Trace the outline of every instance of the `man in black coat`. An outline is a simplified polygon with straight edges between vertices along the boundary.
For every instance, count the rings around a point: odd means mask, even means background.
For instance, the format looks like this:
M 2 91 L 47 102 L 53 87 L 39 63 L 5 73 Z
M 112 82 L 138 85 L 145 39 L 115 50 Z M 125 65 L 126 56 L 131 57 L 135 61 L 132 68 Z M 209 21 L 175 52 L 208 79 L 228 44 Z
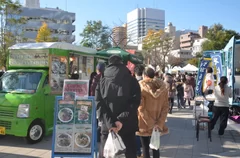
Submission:
M 113 131 L 118 133 L 121 137 L 126 147 L 126 152 L 125 154 L 126 158 L 136 158 L 136 148 L 135 133 L 138 129 L 138 125 L 137 110 L 141 100 L 141 94 L 140 87 L 136 79 L 132 77 L 130 72 L 121 60 L 121 57 L 114 55 L 109 58 L 109 65 L 106 69 L 104 73 L 104 77 L 101 79 L 99 84 L 96 89 L 95 96 L 97 111 L 99 118 L 102 122 L 101 133 L 101 142 L 99 154 L 99 158 L 103 158 L 103 151 L 108 135 L 109 131 Z

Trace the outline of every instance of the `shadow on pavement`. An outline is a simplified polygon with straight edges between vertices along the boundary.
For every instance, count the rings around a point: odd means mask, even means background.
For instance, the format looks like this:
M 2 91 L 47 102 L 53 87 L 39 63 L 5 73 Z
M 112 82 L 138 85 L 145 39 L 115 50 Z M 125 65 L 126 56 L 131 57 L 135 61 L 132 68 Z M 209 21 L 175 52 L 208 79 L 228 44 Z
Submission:
M 51 150 L 52 146 L 52 136 L 43 137 L 45 138 L 40 142 L 36 144 L 27 144 L 24 140 L 24 138 L 11 136 L 6 136 L 2 138 L 0 138 L 0 146 L 5 146 L 16 147 L 25 148 L 38 149 L 47 150 Z M 0 152 L 1 154 L 1 149 Z
M 235 157 L 240 150 L 240 144 L 239 133 L 235 131 L 231 131 L 227 130 L 223 136 L 219 136 L 217 132 L 219 124 L 215 126 L 217 127 L 212 131 L 212 142 L 210 142 L 207 136 L 207 130 L 200 130 L 200 138 L 198 142 L 196 138 L 195 128 L 192 123 L 193 118 L 192 115 L 192 110 L 186 109 L 178 111 L 176 109 L 170 116 L 169 114 L 166 123 L 169 128 L 170 132 L 169 134 L 162 137 L 160 141 L 161 143 L 161 148 L 160 153 L 161 157 L 185 158 L 211 157 L 211 158 L 215 157 L 216 158 L 220 157 L 221 154 L 225 153 L 223 157 Z
M 6 158 L 4 157 L 9 158 L 40 158 L 38 157 L 34 156 L 30 156 L 15 154 L 7 154 L 3 153 L 3 155 L 0 150 L 0 158 Z

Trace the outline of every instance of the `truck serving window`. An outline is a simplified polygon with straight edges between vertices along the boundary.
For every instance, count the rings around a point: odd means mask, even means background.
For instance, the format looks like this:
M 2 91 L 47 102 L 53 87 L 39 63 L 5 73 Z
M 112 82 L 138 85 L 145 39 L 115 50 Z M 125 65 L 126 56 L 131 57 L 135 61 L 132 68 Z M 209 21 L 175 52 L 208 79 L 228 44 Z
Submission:
M 39 82 L 42 76 L 42 73 L 38 72 L 9 72 L 5 74 L 4 74 L 0 80 L 0 92 L 11 93 L 35 93 L 39 84 Z

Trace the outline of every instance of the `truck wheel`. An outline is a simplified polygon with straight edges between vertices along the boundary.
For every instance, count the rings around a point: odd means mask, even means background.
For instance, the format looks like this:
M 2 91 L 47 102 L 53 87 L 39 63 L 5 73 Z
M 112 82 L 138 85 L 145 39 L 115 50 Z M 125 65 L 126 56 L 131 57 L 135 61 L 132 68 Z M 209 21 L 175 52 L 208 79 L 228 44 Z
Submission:
M 29 128 L 28 131 L 27 137 L 25 139 L 28 144 L 34 144 L 39 142 L 43 139 L 44 135 L 44 127 L 43 123 L 40 122 L 42 121 L 36 121 L 32 122 L 32 123 Z

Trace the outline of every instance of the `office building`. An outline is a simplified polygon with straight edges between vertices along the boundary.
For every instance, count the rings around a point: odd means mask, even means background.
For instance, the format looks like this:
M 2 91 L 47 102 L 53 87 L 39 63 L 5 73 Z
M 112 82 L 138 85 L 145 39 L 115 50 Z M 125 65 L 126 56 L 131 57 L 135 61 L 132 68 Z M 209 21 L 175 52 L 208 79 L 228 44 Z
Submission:
M 27 42 L 35 42 L 36 37 L 39 29 L 42 25 L 43 22 L 46 22 L 48 26 L 51 31 L 52 37 L 54 37 L 60 41 L 71 43 L 75 42 L 75 37 L 73 34 L 75 31 L 75 25 L 73 24 L 75 20 L 75 13 L 68 12 L 60 9 L 58 8 L 40 8 L 39 1 L 40 0 L 26 0 L 25 2 L 25 6 L 21 7 L 22 12 L 18 15 L 14 15 L 15 18 L 24 18 L 26 19 L 26 23 L 21 25 L 21 27 L 17 26 L 15 28 L 11 28 L 11 32 L 13 33 L 18 32 L 18 34 L 23 34 L 23 38 L 27 39 Z M 17 29 L 21 29 L 20 31 L 16 31 Z
M 40 4 L 39 0 L 25 0 L 24 5 L 25 7 L 32 8 L 40 8 Z
M 116 46 L 118 47 L 125 48 L 127 44 L 128 39 L 127 38 L 127 25 L 125 24 L 122 26 L 114 27 L 112 30 L 113 42 L 113 46 L 116 47 Z
M 138 8 L 132 11 L 127 14 L 127 35 L 130 39 L 129 45 L 138 45 L 139 43 L 139 41 L 137 41 L 146 35 L 149 29 L 156 30 L 164 29 L 165 25 L 165 11 L 163 10 L 148 8 Z

